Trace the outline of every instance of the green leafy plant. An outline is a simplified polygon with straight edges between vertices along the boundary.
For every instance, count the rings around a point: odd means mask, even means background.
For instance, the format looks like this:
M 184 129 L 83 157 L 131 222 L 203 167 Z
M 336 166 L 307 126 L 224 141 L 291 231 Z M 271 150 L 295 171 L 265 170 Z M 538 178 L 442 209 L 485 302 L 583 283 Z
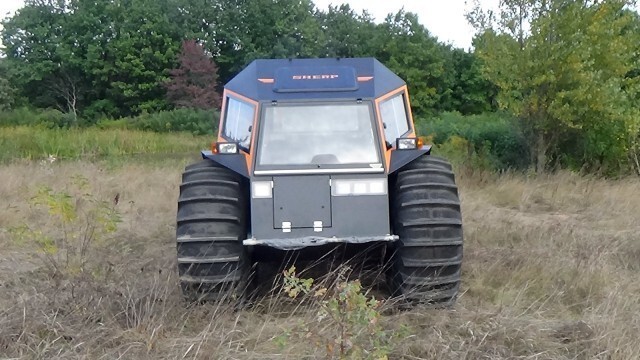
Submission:
M 489 170 L 526 169 L 530 164 L 529 144 L 516 118 L 504 113 L 473 115 L 466 116 L 452 111 L 426 120 L 418 120 L 417 125 L 419 135 L 430 135 L 430 141 L 426 142 L 436 145 L 438 154 L 444 155 L 451 160 L 458 163 L 471 165 Z
M 323 286 L 313 286 L 314 280 L 310 278 L 302 279 L 296 273 L 294 266 L 283 272 L 284 278 L 284 290 L 290 298 L 295 299 L 302 295 L 309 297 L 317 302 L 318 310 L 312 321 L 300 323 L 296 328 L 288 330 L 274 341 L 281 347 L 285 347 L 289 338 L 308 342 L 317 349 L 322 349 L 330 359 L 334 357 L 358 359 L 387 359 L 395 340 L 406 335 L 407 329 L 403 328 L 399 331 L 389 331 L 384 329 L 380 323 L 382 302 L 370 297 L 365 293 L 359 280 L 349 281 L 344 279 L 345 270 L 338 274 L 339 278 L 335 285 L 328 288 Z

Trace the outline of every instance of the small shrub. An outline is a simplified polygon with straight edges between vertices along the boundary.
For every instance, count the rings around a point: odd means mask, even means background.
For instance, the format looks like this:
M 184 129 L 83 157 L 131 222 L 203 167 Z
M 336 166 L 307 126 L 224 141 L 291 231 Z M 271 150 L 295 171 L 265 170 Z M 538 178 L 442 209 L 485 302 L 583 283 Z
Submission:
M 115 120 L 103 118 L 97 121 L 96 127 L 103 130 L 115 130 L 113 129 L 123 130 L 130 129 L 132 126 L 129 120 L 125 118 Z
M 75 127 L 87 128 L 96 126 L 101 129 L 123 129 L 140 130 L 163 133 L 170 132 L 188 132 L 195 135 L 212 135 L 217 133 L 217 126 L 219 115 L 218 111 L 185 108 L 151 113 L 143 113 L 137 116 L 117 119 L 112 119 L 107 116 L 95 114 L 91 117 L 77 118 L 72 114 L 63 112 L 53 109 L 35 109 L 24 107 L 8 111 L 0 112 L 0 127 L 24 126 L 41 127 L 51 129 L 67 129 Z
M 345 281 L 342 275 L 344 271 L 339 276 L 341 280 L 331 287 L 313 286 L 313 279 L 302 279 L 297 276 L 295 266 L 283 272 L 284 278 L 284 290 L 290 298 L 294 299 L 301 295 L 308 296 L 315 300 L 319 308 L 313 322 L 302 322 L 296 327 L 287 331 L 275 340 L 278 345 L 285 347 L 288 340 L 293 338 L 298 341 L 308 342 L 310 346 L 325 352 L 327 357 L 367 359 L 387 359 L 392 349 L 393 342 L 405 336 L 406 328 L 399 331 L 385 331 L 380 323 L 382 303 L 374 298 L 366 296 L 359 281 Z
M 92 119 L 86 123 L 92 124 L 100 119 L 105 118 L 113 118 L 117 116 L 121 113 L 121 111 L 116 103 L 109 99 L 103 99 L 94 101 L 85 108 L 82 112 L 82 116 L 87 119 Z
M 472 158 L 474 165 L 480 165 L 486 168 L 497 170 L 514 169 L 524 169 L 528 167 L 530 158 L 528 143 L 518 124 L 517 119 L 510 116 L 498 113 L 491 113 L 479 115 L 464 116 L 458 113 L 443 113 L 438 117 L 427 120 L 418 120 L 417 125 L 419 135 L 429 135 L 438 149 L 444 148 L 459 161 L 467 161 Z M 466 143 L 462 144 L 460 139 L 464 139 Z
M 173 110 L 154 113 L 144 113 L 138 116 L 126 119 L 129 128 L 140 130 L 158 132 L 177 132 L 175 131 L 189 132 L 195 135 L 212 135 L 216 132 L 218 116 L 217 112 L 208 110 L 182 108 Z
M 0 112 L 0 126 L 4 127 L 11 126 L 29 126 L 49 128 L 67 128 L 76 123 L 76 120 L 72 114 L 66 114 L 58 110 L 52 109 L 33 109 L 25 107 L 21 107 L 10 111 Z
M 434 152 L 445 157 L 454 164 L 464 165 L 467 169 L 499 169 L 500 165 L 496 164 L 489 151 L 489 146 L 483 146 L 477 149 L 467 139 L 453 134 L 445 143 L 437 145 Z

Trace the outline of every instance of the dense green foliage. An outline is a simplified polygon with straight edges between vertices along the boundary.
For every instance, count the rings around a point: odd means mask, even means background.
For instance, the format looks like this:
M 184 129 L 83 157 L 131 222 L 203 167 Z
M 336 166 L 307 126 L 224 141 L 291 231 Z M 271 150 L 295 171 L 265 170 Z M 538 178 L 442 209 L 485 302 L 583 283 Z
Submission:
M 84 111 L 90 118 L 99 114 L 119 116 L 168 108 L 161 83 L 167 79 L 168 70 L 174 67 L 182 38 L 180 30 L 170 18 L 172 6 L 166 1 L 149 1 L 27 0 L 24 7 L 3 23 L 2 37 L 10 67 L 10 75 L 22 95 L 33 105 L 40 107 L 55 107 L 67 112 Z
M 476 53 L 484 61 L 483 74 L 499 88 L 499 105 L 520 118 L 529 137 L 530 146 L 535 153 L 536 166 L 540 172 L 550 166 L 586 167 L 616 173 L 628 165 L 627 157 L 638 159 L 638 129 L 640 125 L 640 84 L 638 54 L 640 47 L 640 23 L 637 13 L 627 10 L 634 2 L 625 0 L 591 1 L 537 0 L 515 1 L 501 1 L 500 12 L 496 18 L 478 8 L 470 17 L 481 30 L 476 42 Z
M 25 106 L 16 108 L 11 111 L 0 111 L 0 126 L 4 127 L 21 126 L 35 126 L 43 128 L 67 128 L 78 124 L 70 114 L 66 114 L 56 109 L 33 109 Z
M 463 163 L 470 160 L 476 161 L 475 165 L 498 170 L 517 169 L 525 169 L 529 164 L 529 151 L 526 139 L 514 117 L 508 114 L 499 113 L 465 116 L 458 113 L 447 112 L 426 121 L 418 121 L 417 129 L 420 134 L 430 134 L 430 142 L 441 148 L 445 148 L 450 152 L 446 155 L 455 157 L 453 161 L 459 163 Z
M 182 108 L 173 110 L 163 111 L 152 113 L 144 113 L 137 116 L 123 118 L 116 120 L 102 120 L 97 123 L 98 127 L 103 128 L 119 128 L 150 131 L 163 133 L 180 131 L 187 132 L 197 135 L 210 135 L 217 134 L 217 122 L 219 115 L 217 111 Z
M 443 44 L 422 25 L 416 15 L 401 10 L 376 23 L 367 12 L 357 13 L 347 5 L 331 6 L 325 11 L 317 9 L 311 0 L 26 0 L 24 7 L 3 21 L 2 37 L 4 58 L 0 57 L 0 126 L 39 124 L 53 129 L 95 125 L 108 129 L 132 129 L 156 131 L 186 131 L 196 134 L 213 134 L 214 109 L 218 104 L 220 86 L 255 58 L 324 57 L 376 57 L 407 81 L 416 118 L 432 119 L 421 124 L 421 135 L 431 135 L 438 145 L 468 149 L 486 165 L 497 169 L 535 166 L 539 171 L 559 167 L 623 173 L 632 169 L 640 174 L 640 19 L 630 0 L 580 1 L 552 0 L 500 0 L 498 11 L 484 11 L 479 0 L 467 17 L 478 31 L 472 52 Z
M 419 23 L 416 15 L 402 11 L 390 16 L 381 24 L 375 24 L 367 14 L 357 14 L 347 6 L 332 7 L 326 12 L 317 10 L 310 0 L 224 0 L 136 0 L 27 0 L 24 7 L 3 22 L 2 40 L 6 48 L 7 73 L 18 92 L 30 105 L 42 108 L 53 108 L 88 119 L 97 119 L 104 116 L 119 117 L 170 109 L 172 105 L 166 95 L 165 85 L 172 70 L 178 68 L 181 43 L 194 38 L 215 60 L 221 82 L 225 82 L 252 60 L 259 58 L 376 56 L 407 80 L 414 99 L 413 104 L 418 114 L 457 110 L 463 113 L 477 113 L 491 109 L 490 94 L 485 91 L 490 84 L 483 80 L 471 54 L 442 44 Z M 4 93 L 0 77 L 0 96 Z
M 7 75 L 8 70 L 6 65 L 7 63 L 6 59 L 0 57 L 0 111 L 6 111 L 11 110 L 14 104 L 15 100 L 15 91 L 13 87 L 10 82 L 9 78 Z
M 103 129 L 123 129 L 152 131 L 161 133 L 179 131 L 187 132 L 197 135 L 208 135 L 217 134 L 217 121 L 220 114 L 215 110 L 207 110 L 183 108 L 152 113 L 143 113 L 137 116 L 125 117 L 116 120 L 109 118 L 100 118 L 96 123 L 80 118 L 74 118 L 72 114 L 65 113 L 54 109 L 33 109 L 25 107 L 20 107 L 12 111 L 0 112 L 0 127 L 25 126 L 32 126 L 53 129 L 67 129 L 73 127 L 86 127 L 94 125 Z

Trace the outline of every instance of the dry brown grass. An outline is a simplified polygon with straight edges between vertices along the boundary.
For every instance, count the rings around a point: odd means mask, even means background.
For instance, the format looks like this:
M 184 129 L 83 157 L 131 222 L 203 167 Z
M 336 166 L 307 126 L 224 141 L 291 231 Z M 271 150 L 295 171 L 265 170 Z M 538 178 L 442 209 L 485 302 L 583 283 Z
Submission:
M 247 359 L 320 357 L 322 353 L 308 342 L 293 342 L 281 350 L 273 339 L 302 322 L 313 322 L 314 311 L 266 298 L 254 309 L 236 311 L 223 304 L 189 305 L 183 302 L 176 285 L 173 235 L 178 181 L 183 162 L 175 161 L 160 165 L 130 164 L 114 167 L 84 162 L 66 162 L 49 165 L 28 163 L 0 166 L 0 358 Z M 391 311 L 384 318 L 384 327 L 393 329 L 408 325 L 411 335 L 396 344 L 390 358 L 415 359 L 637 359 L 640 353 L 640 226 L 640 181 L 636 179 L 609 181 L 563 173 L 541 177 L 510 174 L 499 176 L 480 174 L 460 176 L 466 239 L 462 295 L 454 308 L 445 310 L 419 308 L 403 312 Z M 37 224 L 47 220 L 35 215 L 25 201 L 41 184 L 63 189 L 75 173 L 88 178 L 99 198 L 112 199 L 120 193 L 118 208 L 124 219 L 110 246 L 90 255 L 92 261 L 109 264 L 109 275 L 96 280 L 93 276 L 74 277 L 74 284 L 50 278 L 32 247 L 11 240 L 8 229 L 26 222 Z

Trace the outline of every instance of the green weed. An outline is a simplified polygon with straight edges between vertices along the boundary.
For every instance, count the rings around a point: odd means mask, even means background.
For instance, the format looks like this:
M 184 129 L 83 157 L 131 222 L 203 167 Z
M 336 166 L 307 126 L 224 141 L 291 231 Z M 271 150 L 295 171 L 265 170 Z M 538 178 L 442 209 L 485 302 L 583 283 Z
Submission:
M 339 280 L 335 285 L 328 288 L 323 286 L 313 286 L 314 280 L 310 278 L 301 280 L 296 274 L 296 268 L 293 266 L 283 272 L 284 278 L 284 290 L 290 298 L 294 299 L 303 294 L 315 300 L 318 306 L 315 321 L 300 322 L 298 326 L 286 331 L 274 341 L 281 347 L 285 347 L 288 339 L 294 339 L 305 342 L 312 346 L 325 352 L 327 358 L 338 357 L 342 359 L 387 359 L 393 348 L 393 344 L 408 333 L 407 329 L 403 328 L 399 331 L 386 331 L 380 323 L 382 302 L 370 297 L 365 293 L 359 280 L 349 281 L 344 280 L 344 271 L 338 274 Z

